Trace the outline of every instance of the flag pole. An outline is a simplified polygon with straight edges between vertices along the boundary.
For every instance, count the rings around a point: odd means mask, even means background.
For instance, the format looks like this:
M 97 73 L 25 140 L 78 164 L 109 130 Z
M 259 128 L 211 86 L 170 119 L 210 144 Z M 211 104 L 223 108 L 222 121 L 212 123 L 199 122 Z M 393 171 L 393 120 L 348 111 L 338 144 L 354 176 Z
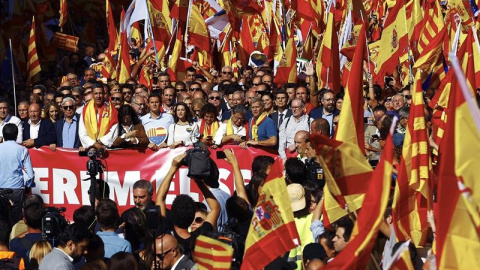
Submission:
M 189 4 L 188 8 L 187 17 L 185 33 L 184 37 L 185 45 L 185 58 L 188 59 L 188 30 L 189 22 L 191 14 L 192 4 L 192 0 L 189 0 Z
M 13 58 L 13 49 L 11 39 L 9 39 L 10 53 L 10 57 L 12 72 L 12 80 L 14 96 L 15 116 L 17 116 L 17 110 L 16 91 L 15 76 L 15 72 Z
M 149 8 L 147 0 L 145 0 L 145 2 L 147 9 L 148 24 L 150 32 L 152 39 L 153 46 L 155 53 L 155 57 L 157 66 L 160 67 L 157 50 L 155 42 L 155 40 L 152 26 L 151 21 Z

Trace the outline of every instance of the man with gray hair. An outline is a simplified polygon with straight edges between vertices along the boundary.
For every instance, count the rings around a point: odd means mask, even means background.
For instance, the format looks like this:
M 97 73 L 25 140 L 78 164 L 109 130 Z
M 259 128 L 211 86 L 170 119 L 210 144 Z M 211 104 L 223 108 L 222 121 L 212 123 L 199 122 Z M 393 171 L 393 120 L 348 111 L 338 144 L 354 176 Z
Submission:
M 393 109 L 398 112 L 401 108 L 405 106 L 406 100 L 404 96 L 400 93 L 396 94 L 395 94 L 392 99 Z
M 155 205 L 155 204 L 152 200 L 153 191 L 153 187 L 150 181 L 144 180 L 139 180 L 134 183 L 133 188 L 133 196 L 136 209 L 137 208 L 144 210 L 147 208 L 151 205 Z
M 60 119 L 54 123 L 56 135 L 56 144 L 51 145 L 51 149 L 55 150 L 56 147 L 71 148 L 83 150 L 79 137 L 78 132 L 79 119 L 80 115 L 75 112 L 75 100 L 70 97 L 65 97 L 61 104 L 61 108 L 63 112 L 64 118 Z
M 397 127 L 397 133 L 405 134 L 408 122 L 410 107 L 406 106 L 404 106 L 398 110 L 399 120 Z
M 272 119 L 268 117 L 268 114 L 264 112 L 264 104 L 260 97 L 256 97 L 251 99 L 251 109 L 253 116 L 249 122 L 249 136 L 248 134 L 249 140 L 240 144 L 241 148 L 246 148 L 248 144 L 248 146 L 275 147 L 277 144 L 278 139 L 277 137 L 278 135 L 276 130 L 275 125 Z
M 245 117 L 247 110 L 245 106 L 241 105 L 236 105 L 232 108 L 231 117 L 226 122 L 221 124 L 215 135 L 214 141 L 216 145 L 235 144 L 239 144 L 246 140 L 248 135 L 248 124 Z
M 147 106 L 146 105 L 145 98 L 140 94 L 135 94 L 132 98 L 132 100 L 131 105 L 134 110 L 138 116 L 139 118 L 145 115 Z
M 280 126 L 279 131 L 279 142 L 278 151 L 281 158 L 286 161 L 287 157 L 292 157 L 297 155 L 296 150 L 294 138 L 296 133 L 301 130 L 310 131 L 310 126 L 313 120 L 314 119 L 305 114 L 305 104 L 303 100 L 298 98 L 294 98 L 291 104 L 292 115 L 284 120 Z

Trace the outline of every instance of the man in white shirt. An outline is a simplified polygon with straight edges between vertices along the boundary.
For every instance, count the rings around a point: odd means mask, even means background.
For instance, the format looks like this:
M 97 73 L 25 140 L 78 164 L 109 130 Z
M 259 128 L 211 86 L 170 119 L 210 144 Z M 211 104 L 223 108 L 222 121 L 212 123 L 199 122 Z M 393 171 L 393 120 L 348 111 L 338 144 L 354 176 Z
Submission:
M 118 120 L 117 111 L 112 104 L 105 102 L 105 95 L 103 84 L 99 83 L 93 85 L 93 99 L 86 104 L 80 117 L 79 128 L 79 136 L 82 146 L 86 149 L 93 147 L 97 149 L 111 147 L 118 134 L 117 130 L 118 126 Z
M 56 143 L 56 135 L 54 126 L 52 122 L 48 119 L 41 119 L 40 107 L 39 104 L 34 103 L 29 106 L 28 114 L 29 112 L 29 120 L 23 123 L 23 145 L 28 148 L 34 147 L 38 148 L 42 146 L 48 146 L 52 144 Z
M 278 150 L 280 157 L 285 161 L 287 158 L 287 154 L 295 157 L 296 153 L 295 150 L 296 150 L 294 137 L 298 131 L 303 130 L 310 131 L 310 125 L 313 120 L 314 119 L 305 114 L 305 104 L 302 99 L 295 98 L 291 104 L 292 114 L 293 115 L 284 120 L 279 130 L 279 146 Z
M 238 144 L 249 139 L 245 136 L 248 136 L 248 123 L 245 119 L 245 116 L 248 110 L 242 105 L 235 105 L 232 110 L 232 115 L 229 120 L 225 123 L 221 124 L 215 135 L 214 141 L 216 145 L 234 144 Z
M 18 128 L 18 133 L 16 141 L 18 144 L 22 143 L 23 132 L 23 128 L 21 124 L 21 120 L 18 118 L 9 114 L 9 105 L 7 101 L 3 99 L 0 99 L 0 143 L 4 141 L 2 132 L 3 128 L 7 123 L 11 123 L 15 124 Z

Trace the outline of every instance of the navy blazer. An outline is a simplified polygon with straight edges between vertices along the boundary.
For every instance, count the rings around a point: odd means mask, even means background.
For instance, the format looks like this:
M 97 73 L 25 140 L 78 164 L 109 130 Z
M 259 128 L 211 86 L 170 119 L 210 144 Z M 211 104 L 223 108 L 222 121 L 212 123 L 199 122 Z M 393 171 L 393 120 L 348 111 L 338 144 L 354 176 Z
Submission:
M 54 123 L 56 135 L 56 142 L 57 147 L 63 147 L 63 127 L 65 122 L 65 118 L 62 118 Z M 78 149 L 81 145 L 81 144 L 78 131 L 79 131 L 79 127 L 80 115 L 76 113 L 75 112 L 75 116 L 77 120 L 76 123 L 76 132 L 74 142 L 74 147 L 72 147 Z
M 275 112 L 269 115 L 269 116 L 274 122 L 275 126 L 277 130 L 278 133 L 279 129 L 278 122 L 279 113 L 280 112 L 276 111 Z M 289 117 L 292 116 L 292 113 L 290 109 L 286 109 L 286 113 L 284 117 L 284 120 Z
M 34 139 L 34 145 L 37 149 L 38 148 L 42 146 L 48 146 L 52 144 L 56 143 L 56 137 L 54 124 L 48 119 L 42 119 L 40 123 L 40 125 L 37 139 Z M 29 121 L 25 121 L 23 124 L 23 139 L 24 141 L 30 139 L 30 126 Z

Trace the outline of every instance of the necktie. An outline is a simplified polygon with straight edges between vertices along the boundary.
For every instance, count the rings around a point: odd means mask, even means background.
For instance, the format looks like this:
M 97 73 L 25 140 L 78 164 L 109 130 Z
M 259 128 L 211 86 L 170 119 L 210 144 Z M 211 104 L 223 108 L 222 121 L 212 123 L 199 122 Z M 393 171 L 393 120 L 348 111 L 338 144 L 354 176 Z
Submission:
M 280 113 L 282 114 L 279 114 L 279 122 L 278 126 L 280 127 L 284 119 L 284 114 Z

